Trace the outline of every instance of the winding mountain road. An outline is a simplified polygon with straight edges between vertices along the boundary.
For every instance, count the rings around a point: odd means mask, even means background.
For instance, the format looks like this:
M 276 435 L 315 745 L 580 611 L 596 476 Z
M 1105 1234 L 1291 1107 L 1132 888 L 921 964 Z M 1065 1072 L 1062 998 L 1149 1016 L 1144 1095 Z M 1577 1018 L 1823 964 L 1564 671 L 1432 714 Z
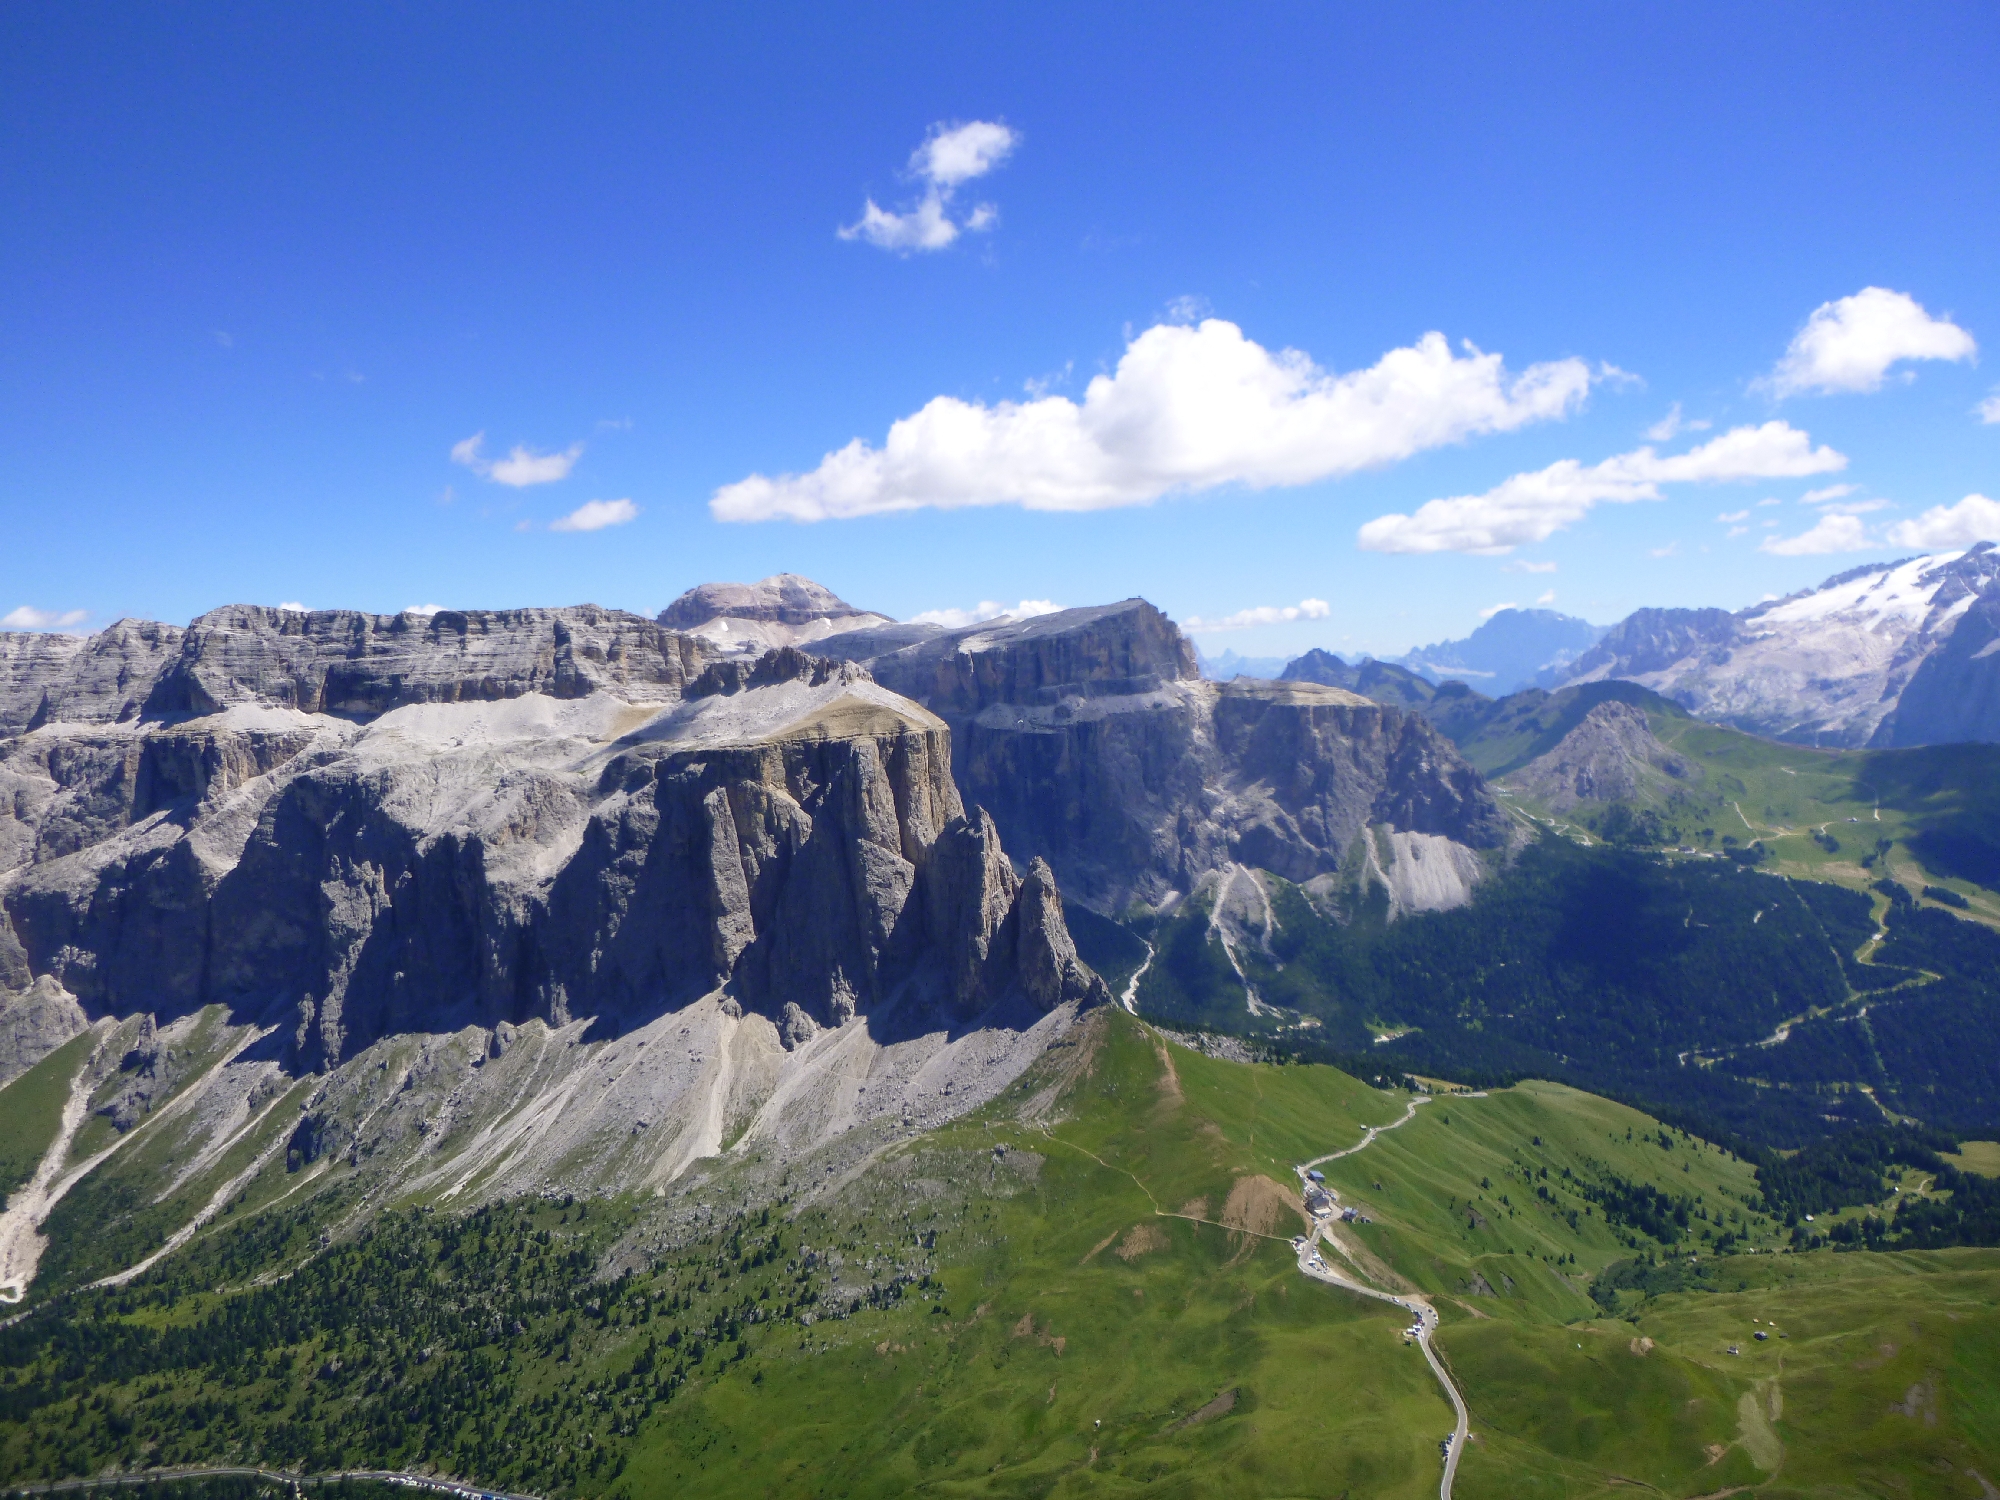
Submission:
M 1324 1239 L 1344 1256 L 1348 1253 L 1328 1231 L 1333 1209 L 1314 1216 L 1311 1231 L 1293 1242 L 1298 1255 L 1298 1268 L 1303 1275 L 1357 1294 L 1390 1303 L 1413 1314 L 1416 1340 L 1434 1375 L 1453 1405 L 1457 1425 L 1445 1451 L 1439 1500 L 1451 1500 L 1457 1467 L 1469 1433 L 1469 1410 L 1432 1341 L 1440 1318 L 1428 1299 L 1418 1295 L 1405 1296 L 1383 1291 L 1330 1267 L 1317 1248 Z M 1296 1167 L 1302 1184 L 1307 1184 L 1307 1171 L 1321 1163 L 1356 1154 L 1371 1145 L 1383 1133 L 1407 1123 L 1431 1096 L 1412 1098 L 1403 1116 L 1388 1125 L 1369 1127 L 1359 1144 L 1315 1158 Z

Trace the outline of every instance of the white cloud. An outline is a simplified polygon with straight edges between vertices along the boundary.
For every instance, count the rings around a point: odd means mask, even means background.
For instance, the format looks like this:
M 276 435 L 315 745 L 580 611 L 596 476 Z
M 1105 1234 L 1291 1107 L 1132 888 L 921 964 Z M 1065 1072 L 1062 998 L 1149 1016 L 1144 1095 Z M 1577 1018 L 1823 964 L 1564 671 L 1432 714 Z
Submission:
M 1661 559 L 1677 556 L 1679 552 L 1679 544 L 1677 540 L 1660 547 L 1648 549 L 1650 557 Z
M 1036 510 L 1081 511 L 1148 503 L 1171 491 L 1197 491 L 1234 483 L 1257 488 L 1303 484 L 1397 461 L 1426 449 L 1565 415 L 1584 400 L 1592 375 L 1573 357 L 1510 374 L 1500 357 L 1470 347 L 1456 357 L 1441 334 L 1425 334 L 1414 346 L 1392 350 L 1371 367 L 1339 376 L 1319 369 L 1301 351 L 1267 351 L 1229 322 L 1211 318 L 1195 327 L 1158 324 L 1130 341 L 1114 373 L 1092 378 L 1080 403 L 1060 396 L 990 406 L 942 395 L 893 425 L 880 449 L 856 439 L 804 475 L 754 476 L 716 490 L 709 507 L 717 519 L 818 521 L 929 507 L 945 509 L 1014 503 Z
M 1745 534 L 1751 529 L 1746 525 L 1735 525 L 1730 527 L 1726 533 L 1726 537 L 1731 538 Z
M 566 479 L 583 451 L 583 443 L 575 443 L 562 452 L 539 454 L 523 445 L 516 445 L 505 458 L 488 461 L 481 452 L 484 436 L 483 431 L 453 445 L 450 456 L 453 461 L 494 482 L 519 488 Z
M 1983 424 L 2000 424 L 2000 391 L 1980 402 L 1976 410 Z
M 444 611 L 445 607 L 434 603 L 405 606 L 403 613 L 425 617 L 429 617 Z
M 1671 441 L 1683 432 L 1696 432 L 1708 430 L 1713 426 L 1710 421 L 1683 418 L 1681 403 L 1675 401 L 1666 416 L 1645 430 L 1643 435 L 1649 442 L 1662 443 Z
M 912 623 L 936 624 L 946 629 L 957 629 L 991 620 L 1005 618 L 1024 619 L 1058 612 L 1064 607 L 1050 600 L 1022 600 L 1012 606 L 989 600 L 981 602 L 971 609 L 947 608 L 922 611 L 912 617 Z
M 1512 601 L 1508 601 L 1485 608 L 1479 611 L 1479 615 L 1482 620 L 1489 620 L 1500 612 L 1519 608 L 1518 604 Z
M 1302 619 L 1324 619 L 1330 614 L 1330 605 L 1324 600 L 1308 598 L 1293 606 L 1262 606 L 1243 609 L 1217 619 L 1205 619 L 1199 616 L 1191 616 L 1182 627 L 1189 633 L 1215 633 L 1290 622 Z
M 298 601 L 287 601 L 280 603 L 277 607 L 280 611 L 304 613 L 309 612 L 308 606 Z
M 1971 335 L 1945 318 L 1933 318 L 1910 295 L 1869 286 L 1855 295 L 1825 303 L 1815 310 L 1764 384 L 1779 398 L 1802 393 L 1870 392 L 1880 388 L 1891 365 L 1907 360 L 1965 360 L 1973 357 L 1977 347 Z
M 1558 571 L 1558 564 L 1553 561 L 1532 561 L 1513 559 L 1502 565 L 1502 571 L 1513 573 L 1546 574 Z
M 1886 529 L 1885 536 L 1892 545 L 1927 550 L 1950 550 L 1964 547 L 1981 540 L 2000 540 L 2000 502 L 1974 492 L 1952 506 L 1936 505 L 1914 518 L 1897 523 Z
M 1756 508 L 1761 508 L 1780 505 L 1784 502 L 1774 497 L 1767 497 L 1756 502 Z M 1774 521 L 1765 524 L 1776 524 Z
M 640 510 L 629 498 L 611 500 L 591 500 L 564 516 L 550 523 L 549 530 L 559 532 L 592 532 L 629 523 L 637 518 Z
M 1842 483 L 1808 490 L 1800 498 L 1799 504 L 1816 505 L 1829 501 L 1840 499 L 1857 491 L 1861 486 L 1851 483 Z
M 1726 524 L 1742 522 L 1748 519 L 1750 512 L 1746 510 L 1718 514 L 1717 521 Z
M 1549 589 L 1539 596 L 1535 601 L 1537 605 L 1549 605 L 1556 602 L 1557 595 L 1555 589 Z
M 1778 556 L 1820 555 L 1837 552 L 1864 550 L 1870 546 L 1864 524 L 1858 517 L 1840 514 L 1825 515 L 1805 533 L 1790 538 L 1766 537 L 1759 545 L 1759 550 Z
M 857 239 L 899 253 L 944 249 L 965 232 L 983 232 L 998 222 L 998 210 L 990 203 L 976 205 L 962 221 L 953 219 L 950 209 L 957 187 L 998 167 L 1019 144 L 1019 133 L 997 122 L 976 121 L 952 127 L 935 124 L 929 137 L 912 155 L 908 170 L 925 187 L 919 202 L 899 213 L 881 208 L 871 197 L 866 200 L 863 215 L 855 224 L 837 229 L 841 239 Z
M 83 623 L 88 617 L 88 610 L 55 611 L 44 610 L 23 604 L 0 618 L 0 628 L 12 630 L 28 630 L 67 629 Z
M 1648 446 L 1588 466 L 1564 459 L 1540 471 L 1515 475 L 1484 494 L 1431 500 L 1411 515 L 1391 514 L 1375 518 L 1359 528 L 1359 544 L 1364 550 L 1401 553 L 1465 552 L 1495 555 L 1543 539 L 1582 518 L 1596 504 L 1658 499 L 1660 484 L 1796 477 L 1844 468 L 1847 458 L 1827 447 L 1813 448 L 1808 434 L 1779 420 L 1735 428 L 1683 454 L 1661 457 Z
M 1861 515 L 1892 508 L 1892 501 L 1880 498 L 1871 498 L 1865 500 L 1836 503 L 1823 503 L 1819 509 L 1822 515 Z

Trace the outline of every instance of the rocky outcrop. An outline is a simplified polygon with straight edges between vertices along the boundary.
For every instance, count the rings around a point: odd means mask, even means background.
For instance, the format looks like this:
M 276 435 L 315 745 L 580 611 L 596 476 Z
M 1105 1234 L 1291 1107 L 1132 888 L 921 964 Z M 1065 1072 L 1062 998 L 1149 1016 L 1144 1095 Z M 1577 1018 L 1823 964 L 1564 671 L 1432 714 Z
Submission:
M 0 632 L 0 735 L 18 734 L 45 723 L 102 724 L 136 720 L 160 676 L 177 656 L 184 633 L 179 627 L 124 619 L 95 635 L 85 637 L 33 632 Z
M 1510 776 L 1506 782 L 1553 811 L 1566 814 L 1582 803 L 1639 803 L 1663 801 L 1676 789 L 1701 781 L 1703 768 L 1659 741 L 1651 732 L 1645 712 L 1626 702 L 1609 701 L 1596 704 L 1557 745 Z
M 815 581 L 790 573 L 771 576 L 755 584 L 706 583 L 687 590 L 657 616 L 658 624 L 672 630 L 700 636 L 727 649 L 742 650 L 807 643 L 837 632 L 893 623 L 887 617 L 852 606 Z
M 861 666 L 788 649 L 737 659 L 639 618 L 588 608 L 430 618 L 236 609 L 207 614 L 185 633 L 137 719 L 47 723 L 0 741 L 0 982 L 17 1063 L 89 1017 L 151 1014 L 166 1022 L 218 1003 L 237 1019 L 278 1025 L 293 1065 L 328 1068 L 387 1035 L 592 1019 L 614 1033 L 712 994 L 726 1007 L 769 1015 L 793 1044 L 864 1014 L 950 1026 L 1015 998 L 1037 1006 L 1091 998 L 1049 890 L 1015 876 L 984 813 L 968 819 L 952 776 L 949 726 L 871 679 Z M 53 679 L 84 651 L 49 651 Z M 968 840 L 980 851 L 973 880 L 960 850 Z
M 954 774 L 968 800 L 988 808 L 1011 850 L 1045 858 L 1067 891 L 1108 910 L 1191 890 L 1204 874 L 1238 860 L 1301 880 L 1339 867 L 1361 829 L 1380 819 L 1487 848 L 1505 839 L 1506 820 L 1482 782 L 1422 719 L 1335 689 L 1239 678 L 1225 685 L 1201 680 L 1193 650 L 1172 622 L 1143 599 L 932 634 L 913 640 L 885 628 L 836 635 L 815 649 L 864 661 L 878 680 L 923 703 L 953 726 Z

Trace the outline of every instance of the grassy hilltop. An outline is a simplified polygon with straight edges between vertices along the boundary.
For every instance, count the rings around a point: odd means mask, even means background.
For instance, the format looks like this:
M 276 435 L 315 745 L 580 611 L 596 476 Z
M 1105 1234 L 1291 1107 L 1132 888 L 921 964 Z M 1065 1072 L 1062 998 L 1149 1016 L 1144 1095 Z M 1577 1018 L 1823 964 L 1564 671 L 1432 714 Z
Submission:
M 980 1114 L 833 1173 L 812 1161 L 766 1176 L 755 1162 L 721 1163 L 669 1198 L 614 1201 L 512 1200 L 465 1213 L 409 1202 L 367 1223 L 353 1217 L 361 1175 L 343 1168 L 315 1198 L 232 1215 L 128 1288 L 78 1292 L 0 1333 L 0 1478 L 12 1481 L 140 1463 L 255 1460 L 305 1466 L 427 1466 L 515 1489 L 562 1495 L 1124 1494 L 1421 1496 L 1435 1494 L 1450 1409 L 1392 1308 L 1300 1277 L 1288 1239 L 1300 1230 L 1293 1163 L 1358 1143 L 1367 1128 L 1408 1120 L 1323 1170 L 1371 1222 L 1340 1227 L 1353 1262 L 1378 1286 L 1427 1293 L 1443 1315 L 1439 1344 L 1471 1405 L 1474 1438 L 1458 1475 L 1461 1496 L 1589 1496 L 1637 1484 L 1688 1497 L 1753 1485 L 1758 1495 L 1977 1494 L 1965 1471 L 2000 1472 L 2000 1253 L 1770 1253 L 1787 1239 L 1746 1163 L 1636 1111 L 1560 1085 L 1537 1083 L 1420 1104 L 1327 1067 L 1238 1063 L 1179 1047 L 1124 1013 L 1104 1011 Z

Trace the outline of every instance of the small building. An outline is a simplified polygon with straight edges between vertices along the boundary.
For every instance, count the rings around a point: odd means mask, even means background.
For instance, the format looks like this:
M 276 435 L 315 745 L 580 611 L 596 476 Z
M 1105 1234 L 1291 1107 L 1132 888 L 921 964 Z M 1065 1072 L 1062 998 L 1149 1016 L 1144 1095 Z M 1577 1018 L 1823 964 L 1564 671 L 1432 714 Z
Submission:
M 1324 1173 L 1316 1169 L 1312 1169 L 1307 1172 L 1308 1179 L 1317 1184 L 1323 1184 L 1325 1181 Z

